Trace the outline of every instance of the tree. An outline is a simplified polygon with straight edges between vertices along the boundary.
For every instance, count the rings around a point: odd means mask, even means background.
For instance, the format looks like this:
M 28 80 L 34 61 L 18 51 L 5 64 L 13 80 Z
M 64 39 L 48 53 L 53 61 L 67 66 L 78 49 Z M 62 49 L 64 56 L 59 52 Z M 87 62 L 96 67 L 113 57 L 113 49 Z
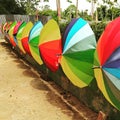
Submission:
M 109 9 L 111 9 L 111 13 L 112 17 L 111 20 L 113 20 L 114 16 L 113 18 L 114 14 L 114 9 L 113 8 L 118 5 L 119 5 L 118 2 L 118 0 L 111 0 L 113 1 L 109 0 L 103 0 L 103 2 L 107 4 Z
M 50 8 L 50 6 L 49 5 L 45 5 L 44 8 L 44 10 L 49 10 Z
M 107 6 L 105 5 L 99 5 L 101 6 L 97 8 L 98 14 L 98 20 L 100 21 L 107 20 Z
M 78 0 L 76 0 L 76 16 L 75 16 L 77 19 L 78 15 Z M 72 3 L 72 1 L 71 0 L 67 0 L 67 2 Z
M 71 19 L 75 17 L 76 13 L 75 15 L 76 7 L 75 5 L 70 5 L 63 13 L 63 18 L 68 20 L 71 21 Z
M 76 0 L 76 19 L 78 16 L 78 0 Z
M 14 0 L 0 0 L 0 13 L 3 14 L 26 14 L 26 12 L 24 8 L 24 7 Z
M 58 20 L 57 15 L 57 11 L 53 11 L 50 9 L 46 9 L 45 6 L 42 10 L 42 11 L 39 12 L 40 17 L 41 15 L 44 16 L 45 15 L 46 16 L 50 16 L 55 20 L 57 21 Z
M 92 21 L 94 19 L 94 15 L 95 5 L 99 4 L 98 3 L 98 0 L 88 0 L 86 1 L 91 2 L 91 11 Z M 95 16 L 97 22 L 97 9 L 96 10 L 96 18 Z M 97 8 L 97 6 L 95 7 Z
M 41 0 L 20 0 L 20 4 L 25 7 L 27 14 L 32 15 L 36 12 L 36 7 L 40 1 Z
M 108 20 L 112 20 L 119 16 L 120 16 L 120 8 L 113 7 L 112 9 L 108 9 L 107 12 L 107 18 Z M 114 14 L 111 14 L 112 13 Z
M 0 14 L 9 14 L 9 11 L 4 7 L 0 4 Z
M 60 6 L 60 0 L 56 0 L 57 11 L 58 15 L 58 21 L 62 20 L 61 19 L 61 6 L 60 8 L 61 4 Z

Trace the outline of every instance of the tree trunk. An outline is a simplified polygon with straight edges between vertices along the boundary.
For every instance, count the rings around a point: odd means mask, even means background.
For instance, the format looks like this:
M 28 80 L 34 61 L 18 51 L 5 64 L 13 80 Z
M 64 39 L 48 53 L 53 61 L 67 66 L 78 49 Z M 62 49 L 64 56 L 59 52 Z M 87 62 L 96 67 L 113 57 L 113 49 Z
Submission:
M 76 0 L 76 18 L 78 18 L 78 0 Z
M 58 21 L 62 20 L 61 19 L 61 11 L 60 4 L 60 0 L 56 0 L 57 9 L 58 15 Z
M 91 11 L 92 21 L 94 18 L 94 2 L 95 1 L 91 0 Z
M 96 22 L 98 22 L 98 12 L 96 7 Z

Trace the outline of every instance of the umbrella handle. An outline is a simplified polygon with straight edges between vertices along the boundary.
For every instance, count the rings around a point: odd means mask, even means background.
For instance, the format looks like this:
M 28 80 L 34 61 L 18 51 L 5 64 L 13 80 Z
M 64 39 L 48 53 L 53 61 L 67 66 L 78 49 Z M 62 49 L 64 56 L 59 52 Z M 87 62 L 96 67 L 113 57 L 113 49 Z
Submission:
M 59 57 L 62 55 L 61 53 L 57 53 L 56 56 Z
M 102 68 L 102 66 L 93 66 L 92 69 L 98 69 Z
M 58 63 L 60 63 L 61 58 L 62 54 L 61 53 L 57 53 L 56 56 L 58 59 Z

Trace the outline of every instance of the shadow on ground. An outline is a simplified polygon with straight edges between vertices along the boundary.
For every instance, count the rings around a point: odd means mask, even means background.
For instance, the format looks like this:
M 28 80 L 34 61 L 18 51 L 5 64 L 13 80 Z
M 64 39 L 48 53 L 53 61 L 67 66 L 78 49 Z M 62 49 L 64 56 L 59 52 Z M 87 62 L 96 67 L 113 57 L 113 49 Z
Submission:
M 93 114 L 92 116 L 92 112 L 86 107 L 82 104 L 81 105 L 80 101 L 69 93 L 64 91 L 63 89 L 58 86 L 52 81 L 47 81 L 45 85 L 43 81 L 44 80 L 41 80 L 40 76 L 44 76 L 46 75 L 43 74 L 39 76 L 38 74 L 37 74 L 31 70 L 31 66 L 27 65 L 27 63 L 24 63 L 20 58 L 19 60 L 19 56 L 11 54 L 13 58 L 17 58 L 13 60 L 15 61 L 14 62 L 18 63 L 17 66 L 22 69 L 24 69 L 23 75 L 26 76 L 33 78 L 34 80 L 31 81 L 30 84 L 33 88 L 40 90 L 45 91 L 46 97 L 50 104 L 51 104 L 58 107 L 58 108 L 62 110 L 61 111 L 69 116 L 72 116 L 72 119 L 75 120 L 85 120 L 85 118 L 83 118 L 82 113 L 84 113 L 84 116 L 87 116 L 88 120 L 96 120 L 97 118 L 97 114 Z M 12 52 L 13 51 L 11 45 L 7 43 L 3 42 L 0 43 L 0 44 L 6 48 L 9 52 Z M 54 89 L 54 91 L 52 90 L 47 86 L 51 85 Z M 71 106 L 66 104 L 63 100 L 63 99 L 69 103 L 71 105 Z M 73 106 L 79 111 L 75 111 L 72 107 L 70 107 Z M 80 111 L 81 111 L 81 115 L 80 112 L 77 112 Z M 63 119 L 65 118 L 61 118 L 59 119 Z M 60 115 L 57 116 L 61 117 Z M 59 92 L 59 97 L 58 95 Z
M 52 81 L 49 81 L 48 84 L 52 84 L 52 87 L 54 87 L 55 91 L 53 91 L 39 79 L 33 79 L 35 80 L 31 81 L 31 83 L 30 83 L 33 88 L 40 90 L 46 91 L 46 95 L 47 99 L 49 102 L 51 104 L 55 106 L 56 106 L 61 109 L 61 111 L 69 116 L 72 116 L 72 119 L 75 120 L 85 120 L 85 118 L 83 118 L 83 116 L 76 111 L 70 106 L 65 103 L 61 98 L 63 98 L 70 104 L 77 108 L 77 110 L 82 111 L 86 117 L 90 119 L 87 120 L 96 120 L 97 118 L 97 114 L 92 115 L 92 113 L 89 109 L 88 111 L 88 108 L 81 104 L 80 101 L 69 93 L 67 93 L 58 86 Z M 56 94 L 56 91 L 60 93 L 61 95 L 61 97 Z M 62 119 L 61 117 L 60 119 Z

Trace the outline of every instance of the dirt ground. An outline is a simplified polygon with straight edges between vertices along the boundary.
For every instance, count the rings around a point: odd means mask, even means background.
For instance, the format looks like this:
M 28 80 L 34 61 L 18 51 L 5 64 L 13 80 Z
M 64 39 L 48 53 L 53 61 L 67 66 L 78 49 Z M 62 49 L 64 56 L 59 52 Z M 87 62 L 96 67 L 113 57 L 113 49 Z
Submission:
M 0 40 L 0 120 L 96 120 L 97 118 L 97 113 L 94 112 L 89 109 L 82 104 L 73 96 L 69 94 L 63 94 L 64 92 L 61 88 L 56 85 L 51 81 L 48 82 L 43 80 L 37 72 L 30 66 L 21 59 L 18 58 L 15 54 L 10 48 L 9 44 L 4 41 L 5 40 Z

